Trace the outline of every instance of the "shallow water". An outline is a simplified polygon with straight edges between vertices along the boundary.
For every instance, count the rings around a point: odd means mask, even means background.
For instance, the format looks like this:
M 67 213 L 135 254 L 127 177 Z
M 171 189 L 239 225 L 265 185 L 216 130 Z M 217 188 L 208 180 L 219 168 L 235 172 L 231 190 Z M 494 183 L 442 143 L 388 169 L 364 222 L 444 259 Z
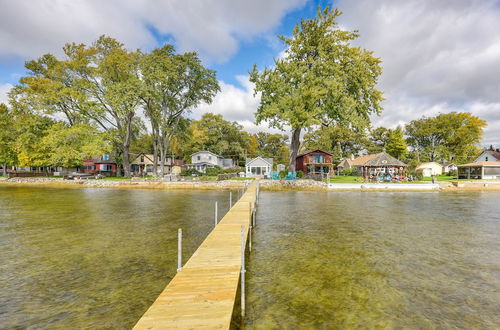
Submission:
M 401 328 L 430 329 L 435 328 L 500 329 L 500 192 L 462 192 L 458 193 L 420 192 L 330 192 L 261 192 L 253 249 L 247 264 L 247 316 L 245 322 L 247 328 L 265 329 L 282 328 L 340 329 L 349 328 Z
M 156 298 L 176 272 L 177 259 L 177 229 L 182 227 L 184 236 L 183 259 L 187 260 L 214 226 L 213 211 L 214 201 L 219 200 L 219 216 L 226 212 L 229 204 L 227 191 L 183 191 L 98 189 L 62 189 L 23 187 L 0 187 L 0 328 L 48 328 L 69 329 L 92 328 L 124 329 L 131 328 Z

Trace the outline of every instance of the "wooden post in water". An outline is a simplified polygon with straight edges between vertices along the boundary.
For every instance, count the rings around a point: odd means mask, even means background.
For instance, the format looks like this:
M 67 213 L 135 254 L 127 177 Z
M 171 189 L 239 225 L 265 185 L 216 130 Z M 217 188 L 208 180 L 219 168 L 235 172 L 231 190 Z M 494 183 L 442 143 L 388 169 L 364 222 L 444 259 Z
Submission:
M 241 309 L 242 323 L 245 316 L 245 227 L 243 224 L 241 227 L 241 276 L 240 280 L 241 284 Z
M 216 200 L 215 205 L 215 226 L 217 226 L 218 220 L 218 203 Z
M 229 209 L 231 209 L 232 205 L 232 193 L 230 190 L 229 201 Z
M 182 230 L 180 227 L 178 230 L 178 259 L 177 272 L 180 272 L 182 268 Z

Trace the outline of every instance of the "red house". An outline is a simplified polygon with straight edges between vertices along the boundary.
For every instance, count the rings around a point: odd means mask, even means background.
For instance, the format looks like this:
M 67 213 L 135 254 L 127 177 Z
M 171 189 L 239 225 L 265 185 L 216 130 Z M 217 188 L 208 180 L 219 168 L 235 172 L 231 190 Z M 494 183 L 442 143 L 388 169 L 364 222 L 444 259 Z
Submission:
M 300 154 L 296 157 L 296 171 L 301 171 L 305 174 L 317 174 L 324 173 L 324 174 L 333 172 L 332 159 L 332 154 L 318 149 L 314 150 L 309 150 L 304 152 Z
M 84 169 L 84 173 L 95 174 L 101 174 L 107 176 L 116 176 L 117 170 L 117 163 L 113 159 L 109 157 L 110 156 L 106 154 L 97 158 L 86 160 L 83 167 Z

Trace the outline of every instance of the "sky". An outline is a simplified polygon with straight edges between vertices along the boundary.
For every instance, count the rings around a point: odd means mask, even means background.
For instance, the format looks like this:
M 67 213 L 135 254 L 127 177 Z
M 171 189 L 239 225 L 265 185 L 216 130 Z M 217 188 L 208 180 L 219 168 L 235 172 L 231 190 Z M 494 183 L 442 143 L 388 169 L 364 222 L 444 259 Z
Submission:
M 222 90 L 210 105 L 204 104 L 193 110 L 193 117 L 198 118 L 205 112 L 221 113 L 226 120 L 237 121 L 250 133 L 262 130 L 276 132 L 265 124 L 255 126 L 253 117 L 260 101 L 253 94 L 253 86 L 248 80 L 248 72 L 255 63 L 260 68 L 273 65 L 273 61 L 283 52 L 284 47 L 277 35 L 290 35 L 294 26 L 303 18 L 315 17 L 317 6 L 333 5 L 343 12 L 339 22 L 343 29 L 359 30 L 361 37 L 354 42 L 358 46 L 371 50 L 382 60 L 383 70 L 378 86 L 384 93 L 383 111 L 381 115 L 372 117 L 373 126 L 395 127 L 419 118 L 454 111 L 467 111 L 488 121 L 482 145 L 500 147 L 500 32 L 500 0 L 314 0 L 141 0 L 0 0 L 0 103 L 7 100 L 7 93 L 25 73 L 24 62 L 47 53 L 62 57 L 62 47 L 66 42 L 90 43 L 103 34 L 116 38 L 131 49 L 141 48 L 144 52 L 171 42 L 179 52 L 194 51 L 199 53 L 204 65 L 215 70 Z

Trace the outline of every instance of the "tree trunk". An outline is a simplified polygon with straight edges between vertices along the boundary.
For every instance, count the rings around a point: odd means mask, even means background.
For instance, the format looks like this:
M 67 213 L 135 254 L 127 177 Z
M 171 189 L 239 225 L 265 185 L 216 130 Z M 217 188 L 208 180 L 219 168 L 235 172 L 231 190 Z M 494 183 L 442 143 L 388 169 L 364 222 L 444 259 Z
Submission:
M 155 135 L 153 145 L 153 175 L 156 177 L 158 174 L 158 139 Z
M 296 159 L 300 145 L 300 140 L 301 128 L 295 128 L 292 133 L 292 137 L 290 149 L 291 149 L 290 157 L 289 162 L 289 171 L 294 172 L 295 172 L 296 168 Z
M 3 176 L 7 176 L 7 164 L 4 163 L 3 166 Z

